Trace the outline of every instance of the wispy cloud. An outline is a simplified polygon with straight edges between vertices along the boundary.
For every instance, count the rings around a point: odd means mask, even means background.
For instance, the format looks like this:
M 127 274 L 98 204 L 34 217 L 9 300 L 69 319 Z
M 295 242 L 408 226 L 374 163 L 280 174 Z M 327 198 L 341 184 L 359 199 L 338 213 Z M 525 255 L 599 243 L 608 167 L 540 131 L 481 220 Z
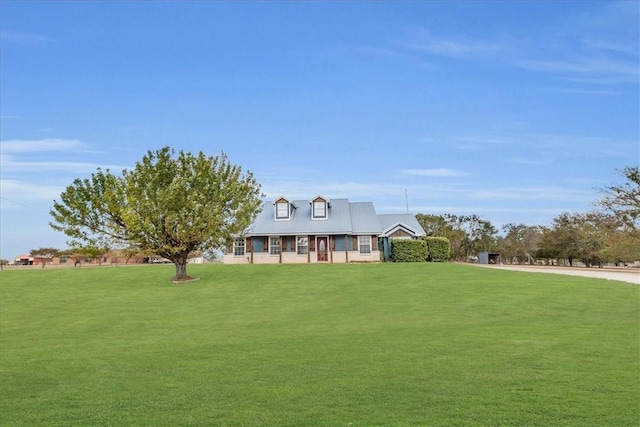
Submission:
M 461 61 L 488 61 L 501 66 L 554 75 L 563 80 L 579 81 L 585 84 L 619 84 L 638 83 L 640 76 L 639 58 L 638 7 L 637 2 L 603 2 L 594 4 L 585 13 L 574 16 L 569 22 L 563 21 L 561 26 L 551 23 L 539 29 L 535 38 L 525 37 L 516 33 L 508 34 L 475 34 L 462 30 L 455 33 L 438 33 L 429 28 L 411 28 L 382 42 L 377 46 L 371 45 L 349 48 L 355 53 L 386 58 L 409 58 L 416 60 L 438 57 Z M 584 91 L 579 93 L 595 95 L 612 95 L 616 92 Z
M 464 35 L 448 36 L 435 35 L 430 31 L 426 29 L 416 29 L 409 32 L 399 44 L 402 49 L 409 51 L 420 52 L 424 54 L 439 56 L 457 59 L 476 59 L 489 57 L 493 57 L 504 49 L 502 43 L 496 41 L 482 40 Z
M 17 120 L 22 118 L 21 116 L 17 115 L 7 115 L 4 114 L 0 115 L 0 120 Z
M 505 157 L 505 160 L 522 161 L 540 161 L 539 155 L 548 155 L 544 150 L 554 149 L 557 156 L 564 156 L 563 149 L 569 149 L 571 156 L 590 156 L 607 154 L 626 155 L 627 147 L 637 146 L 637 141 L 618 140 L 607 137 L 588 135 L 578 135 L 543 133 L 530 133 L 524 132 L 511 134 L 470 136 L 464 135 L 451 137 L 450 140 L 453 146 L 461 150 L 483 150 L 489 147 L 499 148 L 504 151 L 508 146 L 520 151 L 523 148 L 530 148 L 532 157 Z
M 401 171 L 403 174 L 416 176 L 435 177 L 458 177 L 467 176 L 470 174 L 465 172 L 452 169 L 444 168 L 438 168 L 434 169 L 405 169 Z
M 0 167 L 3 172 L 27 172 L 32 174 L 37 171 L 63 171 L 73 173 L 85 173 L 94 171 L 99 167 L 114 170 L 122 170 L 126 166 L 102 164 L 95 162 L 61 160 L 56 157 L 65 156 L 75 153 L 97 153 L 81 141 L 70 139 L 41 139 L 39 140 L 8 140 L 0 141 Z M 34 156 L 46 157 L 38 159 Z M 29 155 L 25 159 L 24 155 Z
M 640 76 L 640 69 L 636 63 L 631 63 L 626 60 L 588 56 L 577 56 L 573 58 L 551 59 L 553 58 L 529 59 L 515 60 L 514 63 L 518 66 L 527 69 L 535 71 L 565 75 L 570 76 L 590 76 L 597 81 L 599 77 L 607 79 L 606 81 L 622 83 L 626 82 L 637 83 Z
M 51 139 L 29 140 L 25 140 L 17 139 L 0 141 L 0 151 L 4 153 L 21 153 L 55 151 L 83 151 L 87 149 L 87 145 L 77 140 L 71 139 L 63 139 L 49 138 Z
M 608 90 L 594 89 L 586 89 L 568 88 L 560 89 L 560 92 L 568 93 L 569 94 L 584 95 L 613 96 L 617 96 L 625 94 L 621 91 Z
M 4 30 L 0 32 L 0 42 L 27 44 L 51 42 L 55 40 L 47 36 L 35 33 L 14 31 L 8 31 Z
M 482 200 L 537 200 L 560 201 L 587 202 L 593 200 L 593 196 L 592 192 L 576 189 L 560 187 L 543 187 L 529 186 L 514 188 L 509 187 L 490 189 L 482 189 L 470 192 L 467 196 L 469 199 Z
M 34 184 L 18 180 L 6 179 L 0 179 L 0 195 L 7 200 L 18 200 L 22 201 L 27 200 L 36 200 L 41 199 L 52 200 L 58 197 L 63 189 L 62 187 L 50 185 L 51 184 Z M 5 203 L 4 202 L 0 204 L 4 207 Z
M 98 168 L 114 170 L 122 170 L 126 166 L 116 165 L 107 165 L 98 163 L 86 162 L 48 161 L 24 161 L 14 160 L 14 156 L 8 156 L 2 155 L 0 158 L 0 165 L 4 171 L 28 171 L 33 172 L 46 170 L 49 171 L 60 171 L 81 173 L 92 172 Z
M 289 198 L 305 200 L 319 194 L 332 198 L 344 198 L 369 200 L 374 195 L 383 195 L 404 194 L 404 190 L 397 185 L 388 184 L 357 182 L 352 181 L 348 182 L 327 182 L 320 184 L 311 181 L 307 182 L 299 180 L 292 179 L 267 182 L 263 184 L 262 192 L 266 195 L 266 199 L 269 199 L 284 195 Z

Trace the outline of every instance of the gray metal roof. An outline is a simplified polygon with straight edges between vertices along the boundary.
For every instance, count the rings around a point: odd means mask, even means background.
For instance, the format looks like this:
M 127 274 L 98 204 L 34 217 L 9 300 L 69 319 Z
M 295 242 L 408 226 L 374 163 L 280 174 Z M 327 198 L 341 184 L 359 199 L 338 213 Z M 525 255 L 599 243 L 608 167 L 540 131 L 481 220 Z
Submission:
M 323 234 L 381 234 L 383 229 L 379 221 L 372 203 L 368 202 L 351 203 L 346 199 L 330 199 L 330 205 L 327 219 L 311 220 L 311 205 L 309 200 L 289 200 L 296 207 L 288 220 L 275 220 L 273 201 L 263 203 L 262 209 L 252 226 L 248 230 L 248 235 L 299 235 L 308 234 L 312 235 Z
M 370 202 L 349 203 L 351 218 L 352 230 L 354 234 L 380 234 L 383 230 L 376 214 L 373 204 Z
M 378 218 L 382 228 L 383 232 L 387 232 L 392 229 L 399 225 L 403 225 L 407 228 L 414 231 L 416 236 L 426 236 L 426 233 L 416 218 L 414 214 L 379 214 Z

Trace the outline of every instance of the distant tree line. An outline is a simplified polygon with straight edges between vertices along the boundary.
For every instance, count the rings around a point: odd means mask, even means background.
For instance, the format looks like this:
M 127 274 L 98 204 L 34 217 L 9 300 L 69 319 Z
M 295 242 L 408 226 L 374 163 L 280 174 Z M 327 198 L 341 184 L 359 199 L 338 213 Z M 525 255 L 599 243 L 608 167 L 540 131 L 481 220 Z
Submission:
M 111 248 L 107 246 L 99 247 L 88 245 L 86 246 L 79 246 L 67 249 L 60 249 L 52 247 L 43 247 L 30 250 L 30 256 L 39 260 L 39 263 L 43 269 L 47 264 L 52 264 L 55 258 L 59 259 L 60 264 L 67 264 L 69 259 L 73 262 L 74 267 L 78 267 L 85 263 L 96 263 L 100 265 L 107 260 L 112 264 L 124 263 L 126 265 L 132 260 L 137 263 L 141 263 L 147 260 L 159 259 L 161 257 L 154 253 L 148 252 L 132 246 L 117 248 Z M 203 252 L 195 251 L 189 254 L 189 258 L 204 256 Z M 8 261 L 1 264 L 8 265 Z
M 626 179 L 624 183 L 611 185 L 602 189 L 603 198 L 595 202 L 595 210 L 585 213 L 563 213 L 554 218 L 551 225 L 530 225 L 511 223 L 503 225 L 501 234 L 491 222 L 476 215 L 428 214 L 417 214 L 416 217 L 428 236 L 444 237 L 450 240 L 451 259 L 457 261 L 467 261 L 483 251 L 500 253 L 503 262 L 516 264 L 542 261 L 548 264 L 558 263 L 572 266 L 576 260 L 588 266 L 601 265 L 605 263 L 623 264 L 640 260 L 640 174 L 638 166 L 629 166 L 618 172 Z

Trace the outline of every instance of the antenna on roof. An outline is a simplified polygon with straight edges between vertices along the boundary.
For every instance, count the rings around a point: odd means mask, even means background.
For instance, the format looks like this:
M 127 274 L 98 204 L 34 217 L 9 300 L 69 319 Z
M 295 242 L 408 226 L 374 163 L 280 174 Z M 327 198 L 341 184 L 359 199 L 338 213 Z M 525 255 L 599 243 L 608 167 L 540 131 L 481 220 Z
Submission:
M 406 209 L 406 213 L 409 213 L 409 206 L 408 195 L 408 191 L 409 190 L 405 189 L 405 195 Z

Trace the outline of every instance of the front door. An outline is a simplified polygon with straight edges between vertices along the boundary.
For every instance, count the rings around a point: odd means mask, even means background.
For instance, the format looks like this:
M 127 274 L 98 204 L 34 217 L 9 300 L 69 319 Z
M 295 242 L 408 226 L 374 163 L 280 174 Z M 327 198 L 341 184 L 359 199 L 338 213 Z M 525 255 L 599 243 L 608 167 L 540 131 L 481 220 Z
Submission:
M 320 262 L 324 262 L 328 261 L 328 237 L 324 236 L 322 237 L 318 237 L 317 240 L 316 244 L 317 252 L 317 261 Z

